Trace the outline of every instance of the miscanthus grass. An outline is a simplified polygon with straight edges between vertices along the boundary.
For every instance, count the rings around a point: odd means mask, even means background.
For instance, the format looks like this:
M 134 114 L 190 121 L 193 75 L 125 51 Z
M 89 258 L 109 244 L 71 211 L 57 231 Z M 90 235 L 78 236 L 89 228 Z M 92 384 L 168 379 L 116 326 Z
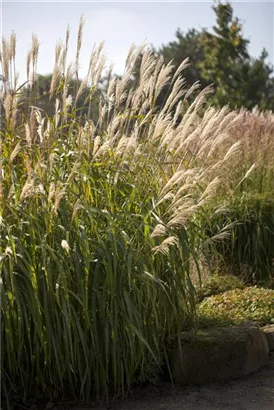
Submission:
M 233 128 L 228 131 L 228 141 L 218 147 L 215 153 L 215 161 L 222 157 L 229 144 L 237 143 L 238 147 L 236 152 L 226 164 L 224 170 L 226 177 L 222 179 L 222 185 L 218 191 L 218 196 L 215 196 L 212 207 L 205 213 L 200 222 L 212 238 L 216 232 L 220 239 L 220 230 L 227 230 L 227 226 L 230 225 L 230 235 L 217 243 L 211 241 L 210 254 L 211 256 L 213 249 L 218 251 L 217 263 L 213 263 L 213 270 L 226 271 L 240 276 L 246 283 L 264 285 L 273 287 L 274 283 L 274 167 L 273 159 L 274 155 L 274 116 L 272 111 L 260 112 L 255 107 L 251 112 L 241 110 L 242 118 Z M 212 209 L 216 207 L 217 202 L 219 206 L 218 213 L 212 213 Z M 215 258 L 210 257 L 212 262 Z
M 243 116 L 227 109 L 215 110 L 204 106 L 210 88 L 197 93 L 197 85 L 189 89 L 183 82 L 183 71 L 189 61 L 184 61 L 173 76 L 171 63 L 166 65 L 142 46 L 130 48 L 123 77 L 109 76 L 107 91 L 100 98 L 98 122 L 91 119 L 92 100 L 106 64 L 102 43 L 93 49 L 86 77 L 72 95 L 68 94 L 69 80 L 78 76 L 83 21 L 81 19 L 75 63 L 68 63 L 69 29 L 64 43 L 57 44 L 49 98 L 55 106 L 55 113 L 51 116 L 28 102 L 29 95 L 36 86 L 39 43 L 35 35 L 27 60 L 27 84 L 19 86 L 15 66 L 16 36 L 3 41 L 1 58 L 3 77 L 1 93 L 1 264 L 1 356 L 2 392 L 7 399 L 15 395 L 23 400 L 38 392 L 50 397 L 68 393 L 85 400 L 94 397 L 108 398 L 108 394 L 122 394 L 135 382 L 148 380 L 164 360 L 168 363 L 167 345 L 184 327 L 196 325 L 195 293 L 190 274 L 190 260 L 199 265 L 199 244 L 203 241 L 204 233 L 195 222 L 195 215 L 214 194 L 222 181 L 223 173 L 239 144 L 232 144 L 214 161 L 215 150 L 227 140 L 228 132 Z M 136 60 L 143 53 L 139 82 L 135 88 L 129 88 Z M 89 110 L 84 117 L 78 115 L 77 100 L 87 90 Z M 155 110 L 156 100 L 165 84 L 170 84 L 171 93 L 160 109 Z M 192 104 L 188 102 L 188 97 L 195 92 Z

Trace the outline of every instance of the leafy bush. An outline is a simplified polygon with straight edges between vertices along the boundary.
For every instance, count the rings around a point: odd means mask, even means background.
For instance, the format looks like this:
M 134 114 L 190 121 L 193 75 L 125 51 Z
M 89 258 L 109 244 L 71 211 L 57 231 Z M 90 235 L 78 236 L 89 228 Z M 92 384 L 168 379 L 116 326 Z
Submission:
M 230 290 L 236 289 L 238 288 L 243 289 L 245 286 L 243 282 L 238 278 L 232 275 L 226 275 L 212 274 L 204 281 L 201 287 L 198 291 L 198 298 L 200 301 L 207 297 L 221 293 Z
M 206 326 L 220 324 L 237 324 L 250 321 L 256 322 L 261 325 L 265 325 L 270 323 L 274 323 L 274 290 L 254 287 L 248 287 L 244 289 L 237 289 L 229 291 L 204 299 L 198 308 L 200 323 L 201 326 Z

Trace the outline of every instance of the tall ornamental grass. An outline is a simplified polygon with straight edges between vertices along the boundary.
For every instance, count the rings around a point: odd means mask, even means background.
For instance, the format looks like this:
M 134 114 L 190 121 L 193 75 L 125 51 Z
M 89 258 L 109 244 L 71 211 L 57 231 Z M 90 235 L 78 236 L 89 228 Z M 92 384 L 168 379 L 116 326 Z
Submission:
M 102 44 L 93 49 L 87 75 L 73 95 L 68 95 L 67 86 L 72 78 L 78 78 L 83 21 L 80 21 L 76 62 L 67 64 L 69 29 L 64 44 L 57 44 L 49 98 L 55 105 L 55 114 L 51 116 L 27 102 L 37 77 L 36 71 L 39 47 L 38 39 L 33 35 L 32 47 L 27 57 L 27 84 L 19 85 L 15 69 L 16 39 L 14 34 L 7 40 L 3 38 L 1 59 L 3 74 L 1 97 L 1 265 L 1 353 L 2 392 L 7 400 L 15 395 L 22 400 L 41 392 L 45 397 L 60 396 L 68 392 L 84 401 L 92 397 L 108 398 L 108 394 L 121 394 L 135 382 L 148 380 L 164 360 L 168 363 L 167 345 L 185 326 L 195 326 L 195 293 L 190 277 L 190 260 L 199 264 L 198 257 L 204 234 L 195 222 L 195 214 L 214 194 L 223 176 L 223 171 L 238 146 L 230 147 L 218 161 L 213 161 L 215 149 L 227 139 L 228 132 L 243 116 L 225 108 L 217 111 L 212 108 L 204 109 L 204 103 L 210 88 L 197 93 L 197 84 L 189 88 L 185 84 L 182 72 L 189 63 L 185 60 L 171 78 L 172 63 L 166 65 L 141 46 L 130 48 L 123 77 L 111 77 L 105 94 L 100 97 L 98 122 L 93 123 L 91 112 L 79 116 L 77 101 L 83 92 L 90 91 L 86 104 L 91 104 L 105 65 Z M 127 87 L 132 77 L 135 61 L 143 50 L 139 84 L 132 90 Z M 159 111 L 154 109 L 156 98 L 167 83 L 171 84 L 171 93 Z M 189 95 L 194 93 L 195 98 L 185 111 Z
M 210 238 L 227 227 L 231 226 L 231 234 L 221 241 L 210 243 L 209 256 L 213 252 L 215 257 L 211 259 L 212 270 L 228 271 L 240 276 L 248 283 L 274 286 L 274 165 L 273 161 L 274 155 L 274 116 L 272 112 L 260 112 L 256 108 L 252 112 L 242 111 L 242 119 L 234 128 L 229 131 L 229 139 L 231 143 L 238 143 L 239 147 L 226 168 L 226 176 L 208 212 L 202 212 L 201 221 Z M 224 144 L 218 148 L 217 157 L 223 153 Z M 217 206 L 219 210 L 216 214 L 211 212 Z

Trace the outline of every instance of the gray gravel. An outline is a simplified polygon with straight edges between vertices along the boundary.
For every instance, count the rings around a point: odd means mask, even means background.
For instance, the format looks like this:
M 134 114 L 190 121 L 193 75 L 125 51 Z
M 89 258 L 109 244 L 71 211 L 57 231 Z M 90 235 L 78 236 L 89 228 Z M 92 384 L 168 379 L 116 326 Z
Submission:
M 258 372 L 245 378 L 228 382 L 216 384 L 216 383 L 200 387 L 192 386 L 177 386 L 173 387 L 169 384 L 163 383 L 158 386 L 147 386 L 137 390 L 125 401 L 99 407 L 86 406 L 55 407 L 56 410 L 64 410 L 69 408 L 71 410 L 220 410 L 224 409 L 229 410 L 274 410 L 274 354 L 272 354 L 267 365 Z

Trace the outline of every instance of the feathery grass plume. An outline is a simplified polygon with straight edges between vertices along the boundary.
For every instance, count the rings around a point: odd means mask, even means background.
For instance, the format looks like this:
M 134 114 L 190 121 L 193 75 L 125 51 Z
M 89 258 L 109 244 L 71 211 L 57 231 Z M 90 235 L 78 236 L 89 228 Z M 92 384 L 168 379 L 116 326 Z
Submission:
M 238 151 L 240 144 L 241 146 L 241 141 L 237 141 L 239 142 L 234 143 L 229 149 L 226 154 L 223 160 L 226 161 L 232 156 L 233 156 L 236 151 Z
M 152 51 L 151 50 L 147 50 L 143 53 L 140 68 L 140 79 L 142 79 L 145 81 L 153 72 L 153 71 L 155 64 L 155 58 Z
M 170 251 L 170 247 L 174 247 L 174 246 L 178 247 L 179 245 L 179 240 L 178 238 L 174 236 L 171 236 L 163 240 L 161 244 L 156 246 L 152 248 L 152 252 L 156 254 L 158 252 L 163 254 L 164 255 L 168 255 Z
M 13 112 L 13 99 L 12 95 L 8 92 L 9 93 L 5 93 L 3 100 L 3 105 L 6 119 L 9 120 L 11 120 Z
M 28 52 L 27 59 L 27 76 L 29 83 L 29 88 L 32 89 L 34 84 L 35 84 L 37 76 L 37 66 L 39 50 L 39 42 L 36 34 L 34 32 L 32 35 L 32 43 L 30 51 Z M 32 68 L 31 77 L 30 74 L 30 68 Z
M 55 159 L 55 155 L 53 151 L 51 154 L 50 152 L 49 159 L 49 169 L 50 173 L 52 173 L 54 165 Z
M 12 163 L 15 159 L 21 150 L 21 141 L 19 141 L 16 145 L 12 152 L 11 153 L 9 159 L 9 165 L 13 164 Z
M 135 64 L 136 64 L 138 59 L 142 54 L 146 47 L 146 43 L 144 42 L 138 46 L 132 45 L 129 50 L 128 53 L 126 60 L 125 67 L 125 72 L 131 71 L 135 68 Z
M 78 211 L 82 209 L 84 209 L 84 207 L 81 203 L 79 199 L 75 202 L 75 203 L 73 207 L 72 217 L 72 221 L 74 219 L 77 214 Z
M 61 246 L 67 253 L 68 255 L 70 252 L 70 247 L 66 239 L 65 241 L 64 238 L 61 242 Z
M 31 50 L 29 50 L 28 54 L 27 52 L 26 63 L 26 69 L 28 85 L 29 89 L 31 89 L 32 85 L 30 81 L 30 69 L 32 54 Z
M 50 89 L 50 97 L 53 97 L 56 89 L 59 84 L 62 77 L 62 59 L 64 48 L 63 50 L 63 45 L 61 41 L 58 41 L 55 48 L 55 60 L 54 67 L 51 80 Z
M 117 81 L 115 91 L 115 100 L 119 105 L 126 98 L 127 94 L 125 91 L 127 87 L 130 82 L 131 78 L 131 73 L 126 73 L 121 80 L 119 78 Z
M 201 82 L 197 81 L 196 82 L 192 84 L 188 91 L 187 91 L 185 95 L 184 100 L 186 100 L 195 92 L 199 90 L 200 90 L 200 83 Z
M 10 36 L 9 49 L 10 47 L 10 59 L 14 61 L 15 60 L 16 50 L 16 36 L 13 30 Z
M 186 174 L 186 170 L 184 169 L 183 169 L 175 172 L 174 174 L 168 181 L 162 189 L 159 195 L 160 197 L 164 195 L 172 188 L 177 184 L 178 184 L 184 179 Z
M 101 139 L 100 135 L 97 135 L 94 139 L 93 148 L 92 155 L 94 156 L 98 150 L 101 144 Z
M 48 202 L 50 203 L 55 194 L 55 183 L 53 182 L 51 182 L 49 187 L 48 198 Z
M 183 87 L 185 84 L 185 80 L 180 78 L 178 78 L 174 83 L 172 91 L 168 97 L 163 108 L 163 112 L 165 112 L 169 113 L 176 104 L 186 92 L 186 91 Z
M 10 50 L 8 42 L 5 38 L 2 38 L 1 60 L 2 70 L 4 80 L 3 82 L 5 87 L 5 83 L 8 83 L 9 79 L 9 74 L 10 74 L 9 70 L 10 54 Z
M 68 120 L 67 119 L 68 113 L 68 108 L 73 105 L 72 104 L 73 102 L 73 98 L 72 94 L 68 95 L 69 87 L 69 83 L 75 74 L 75 68 L 71 62 L 67 67 L 63 68 L 63 73 L 65 73 L 62 79 L 63 80 L 62 99 L 62 109 L 64 113 L 64 121 Z
M 95 86 L 97 87 L 102 75 L 102 73 L 105 67 L 106 61 L 106 59 L 104 55 L 102 54 L 99 59 L 98 61 L 96 73 L 94 80 L 94 88 Z
M 115 90 L 118 79 L 117 77 L 113 77 L 109 84 L 107 91 L 107 98 L 109 102 L 114 102 L 113 99 L 113 98 L 115 94 Z
M 167 231 L 166 227 L 165 226 L 161 224 L 157 224 L 154 229 L 150 236 L 152 238 L 160 236 L 162 236 L 166 235 Z
M 164 87 L 164 86 L 168 84 L 171 78 L 171 74 L 173 70 L 174 67 L 171 61 L 167 65 L 163 65 L 160 70 L 156 83 L 155 88 L 155 95 L 154 93 L 155 98 L 157 98 Z
M 103 51 L 104 42 L 102 40 L 96 47 L 96 44 L 93 48 L 90 58 L 88 73 L 89 80 L 91 85 L 92 86 L 96 85 L 95 79 L 97 75 L 98 67 L 98 65 L 102 65 L 98 62 L 104 60 Z
M 182 61 L 182 62 L 179 66 L 175 72 L 173 77 L 173 81 L 177 80 L 178 76 L 180 76 L 184 70 L 190 66 L 190 61 L 189 57 Z
M 54 214 L 57 215 L 59 209 L 60 203 L 62 199 L 66 194 L 66 190 L 67 189 L 58 187 L 58 188 L 55 189 L 54 198 L 55 196 L 54 209 Z
M 245 181 L 254 170 L 256 168 L 256 164 L 252 164 L 250 168 L 247 171 L 244 176 L 238 184 L 236 188 L 241 185 L 243 181 Z
M 9 43 L 10 65 L 10 73 L 12 74 L 11 85 L 11 89 L 16 90 L 17 84 L 17 75 L 15 69 L 15 65 L 16 47 L 16 36 L 13 30 L 10 36 Z
M 70 27 L 68 24 L 66 32 L 65 44 L 63 54 L 63 59 L 62 64 L 63 70 L 62 70 L 65 74 L 67 66 L 66 64 L 67 62 L 67 57 L 69 46 L 70 31 Z
M 88 81 L 88 77 L 85 77 L 82 81 L 77 91 L 76 97 L 75 98 L 75 102 L 77 102 L 79 98 L 84 91 L 87 87 Z
M 220 183 L 220 179 L 219 177 L 215 177 L 208 185 L 204 191 L 203 192 L 199 199 L 201 201 L 208 197 L 212 197 L 216 192 L 218 187 L 219 187 Z
M 33 195 L 35 191 L 35 181 L 34 177 L 28 177 L 24 185 L 20 194 L 20 197 L 19 202 L 23 202 L 28 197 Z
M 127 72 L 132 70 L 132 66 L 131 61 L 134 54 L 135 49 L 136 51 L 136 47 L 135 43 L 132 43 L 129 48 L 126 59 L 125 66 L 125 71 Z
M 110 148 L 111 142 L 107 140 L 107 142 L 106 140 L 103 144 L 102 143 L 99 147 L 96 151 L 96 152 L 93 153 L 93 159 L 95 159 L 103 155 L 110 150 Z
M 38 109 L 34 109 L 34 111 L 36 119 L 37 125 L 38 123 L 37 130 L 37 134 L 39 137 L 39 143 L 42 144 L 44 139 L 44 126 L 46 119 L 45 117 L 42 117 L 42 114 L 40 110 Z
M 80 53 L 82 45 L 83 28 L 85 21 L 83 15 L 81 15 L 79 23 L 77 39 L 76 57 L 75 60 L 75 69 L 77 78 L 78 80 L 79 62 Z

